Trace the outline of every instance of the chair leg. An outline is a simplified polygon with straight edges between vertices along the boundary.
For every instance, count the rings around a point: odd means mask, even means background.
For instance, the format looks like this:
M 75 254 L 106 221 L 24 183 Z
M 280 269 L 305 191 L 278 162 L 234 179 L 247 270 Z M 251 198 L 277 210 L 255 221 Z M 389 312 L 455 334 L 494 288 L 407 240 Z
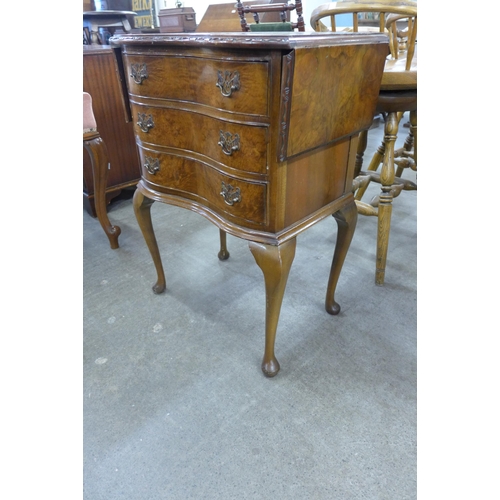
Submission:
M 372 158 L 368 168 L 367 172 L 372 172 L 377 171 L 380 164 L 383 160 L 386 148 L 385 141 L 383 141 L 377 149 Z M 361 185 L 355 194 L 355 200 L 361 200 L 368 186 L 369 182 L 366 182 Z
M 376 268 L 375 283 L 378 285 L 384 285 L 387 255 L 391 222 L 393 194 L 391 192 L 395 177 L 394 156 L 395 143 L 397 138 L 399 120 L 398 119 L 397 113 L 390 113 L 386 116 L 385 123 L 384 137 L 385 151 L 380 177 L 381 185 L 381 192 L 378 210 L 377 252 L 376 257 Z
M 90 157 L 92 167 L 94 183 L 94 194 L 97 217 L 101 225 L 109 240 L 110 245 L 112 249 L 119 249 L 118 238 L 121 233 L 120 227 L 112 225 L 109 220 L 106 207 L 106 191 L 108 172 L 108 155 L 106 146 L 100 135 L 91 139 L 83 141 L 84 146 Z
M 367 145 L 368 130 L 364 130 L 359 133 L 359 136 L 356 156 L 354 174 L 354 179 L 358 176 L 360 172 L 362 167 L 364 154 L 366 149 Z
M 415 165 L 416 168 L 417 164 L 417 110 L 415 110 L 410 112 L 410 133 L 412 134 L 413 138 L 413 158 Z
M 410 119 L 408 123 L 409 130 L 403 146 L 395 151 L 396 174 L 395 174 L 396 178 L 400 178 L 406 168 L 410 168 L 415 171 L 417 170 L 416 151 L 416 144 L 415 137 L 417 130 L 417 119 L 416 110 L 410 112 Z

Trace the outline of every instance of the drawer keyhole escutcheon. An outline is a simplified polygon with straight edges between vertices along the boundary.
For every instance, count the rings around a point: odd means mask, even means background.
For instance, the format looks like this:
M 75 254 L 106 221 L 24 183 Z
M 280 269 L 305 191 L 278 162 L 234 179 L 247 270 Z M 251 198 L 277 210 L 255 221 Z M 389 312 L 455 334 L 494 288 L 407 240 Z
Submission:
M 218 145 L 221 146 L 222 150 L 226 155 L 231 156 L 234 151 L 238 151 L 240 147 L 240 139 L 239 134 L 234 134 L 234 135 L 229 132 L 225 132 L 220 129 L 220 133 Z
M 225 97 L 230 97 L 233 91 L 236 91 L 240 89 L 240 76 L 238 71 L 231 72 L 227 70 L 223 72 L 219 70 L 218 71 L 216 86 L 220 88 L 221 94 Z
M 150 129 L 154 127 L 154 123 L 152 115 L 147 115 L 143 113 L 138 113 L 138 120 L 137 124 L 144 133 L 148 133 Z
M 145 162 L 144 166 L 147 171 L 152 175 L 155 175 L 160 169 L 159 159 L 146 156 L 145 158 Z
M 148 78 L 147 68 L 146 64 L 141 64 L 135 63 L 131 65 L 131 73 L 130 75 L 133 79 L 136 84 L 141 85 L 143 81 L 144 80 Z
M 231 206 L 241 201 L 241 197 L 240 188 L 234 188 L 231 184 L 227 184 L 222 180 L 221 186 L 221 190 L 220 195 L 223 197 L 226 204 Z

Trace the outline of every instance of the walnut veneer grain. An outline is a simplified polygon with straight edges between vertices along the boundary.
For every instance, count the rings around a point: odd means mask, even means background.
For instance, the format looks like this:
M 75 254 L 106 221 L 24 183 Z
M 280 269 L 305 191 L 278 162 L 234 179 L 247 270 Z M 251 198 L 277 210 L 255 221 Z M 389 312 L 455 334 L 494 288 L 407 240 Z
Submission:
M 326 297 L 326 311 L 336 315 L 341 308 L 334 298 L 336 285 L 355 227 L 357 215 L 352 189 L 352 179 L 359 131 L 369 126 L 375 110 L 388 44 L 386 36 L 377 34 L 259 34 L 225 33 L 187 36 L 123 35 L 113 38 L 112 43 L 121 48 L 136 139 L 142 166 L 142 175 L 134 199 L 134 209 L 157 270 L 156 294 L 165 290 L 166 282 L 149 210 L 155 200 L 194 210 L 210 220 L 221 230 L 221 260 L 228 257 L 225 233 L 248 239 L 250 249 L 263 273 L 266 289 L 266 344 L 262 368 L 266 376 L 275 376 L 280 366 L 274 354 L 274 341 L 285 286 L 294 255 L 297 235 L 323 218 L 334 214 L 339 230 Z

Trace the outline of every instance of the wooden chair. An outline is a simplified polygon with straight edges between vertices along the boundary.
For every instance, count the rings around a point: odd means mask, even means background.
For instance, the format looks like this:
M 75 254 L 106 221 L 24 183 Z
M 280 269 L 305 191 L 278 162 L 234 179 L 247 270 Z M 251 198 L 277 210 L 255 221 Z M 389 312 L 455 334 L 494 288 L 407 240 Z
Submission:
M 359 214 L 378 217 L 375 283 L 379 285 L 384 284 L 392 210 L 392 200 L 404 190 L 413 190 L 417 188 L 416 183 L 404 179 L 400 176 L 406 167 L 416 171 L 417 165 L 417 60 L 416 51 L 417 21 L 417 2 L 409 0 L 380 0 L 376 1 L 356 0 L 354 1 L 340 1 L 321 5 L 312 12 L 310 24 L 317 31 L 351 31 L 376 30 L 388 34 L 390 43 L 390 53 L 387 58 L 381 85 L 376 112 L 384 117 L 384 138 L 371 161 L 366 171 L 361 171 L 364 153 L 367 143 L 367 131 L 362 132 L 359 139 L 353 187 Z M 410 113 L 410 127 L 408 136 L 403 147 L 395 151 L 395 144 L 401 119 L 405 111 Z M 381 193 L 368 203 L 360 200 L 370 182 L 381 183 Z M 338 29 L 335 17 L 340 14 L 352 14 L 352 26 Z M 365 14 L 374 14 L 376 26 L 364 26 L 360 17 Z M 330 21 L 330 29 L 322 20 Z M 380 174 L 376 172 L 381 163 L 382 167 Z M 402 23 L 406 29 L 400 28 Z
M 305 23 L 303 18 L 302 1 L 296 0 L 295 4 L 287 1 L 283 3 L 275 3 L 255 5 L 250 4 L 244 5 L 239 0 L 236 5 L 240 20 L 241 27 L 243 32 L 254 31 L 293 31 L 296 29 L 299 31 L 305 31 Z M 280 22 L 261 22 L 259 14 L 279 13 L 280 17 Z M 297 17 L 297 22 L 293 22 L 289 21 L 289 15 L 291 11 L 296 11 Z M 245 14 L 251 13 L 256 23 L 249 24 L 246 19 Z
M 107 214 L 106 205 L 106 188 L 108 173 L 108 165 L 109 165 L 107 148 L 98 131 L 92 105 L 92 99 L 89 93 L 83 92 L 83 146 L 88 153 L 90 158 L 93 172 L 94 186 L 95 206 L 98 219 L 109 240 L 111 248 L 115 249 L 119 248 L 118 240 L 121 230 L 118 226 L 111 225 Z

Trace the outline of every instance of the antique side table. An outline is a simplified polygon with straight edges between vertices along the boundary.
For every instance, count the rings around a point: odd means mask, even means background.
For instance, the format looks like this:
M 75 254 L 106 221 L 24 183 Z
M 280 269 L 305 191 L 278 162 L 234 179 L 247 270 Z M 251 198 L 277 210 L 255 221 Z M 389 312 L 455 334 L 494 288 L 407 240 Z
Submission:
M 352 192 L 352 180 L 359 132 L 369 127 L 373 118 L 388 46 L 387 36 L 381 34 L 265 33 L 234 33 L 179 35 L 119 35 L 109 40 L 122 60 L 142 172 L 134 198 L 134 211 L 157 270 L 157 281 L 152 290 L 160 294 L 167 286 L 150 213 L 152 202 L 159 201 L 189 209 L 206 217 L 221 230 L 221 260 L 228 257 L 225 241 L 226 233 L 248 240 L 250 249 L 264 276 L 266 296 L 265 345 L 262 369 L 266 376 L 276 376 L 280 367 L 274 353 L 275 336 L 285 287 L 294 256 L 297 235 L 325 217 L 333 215 L 338 223 L 338 235 L 326 295 L 326 311 L 336 315 L 341 308 L 334 298 L 336 285 L 355 229 L 357 213 Z

